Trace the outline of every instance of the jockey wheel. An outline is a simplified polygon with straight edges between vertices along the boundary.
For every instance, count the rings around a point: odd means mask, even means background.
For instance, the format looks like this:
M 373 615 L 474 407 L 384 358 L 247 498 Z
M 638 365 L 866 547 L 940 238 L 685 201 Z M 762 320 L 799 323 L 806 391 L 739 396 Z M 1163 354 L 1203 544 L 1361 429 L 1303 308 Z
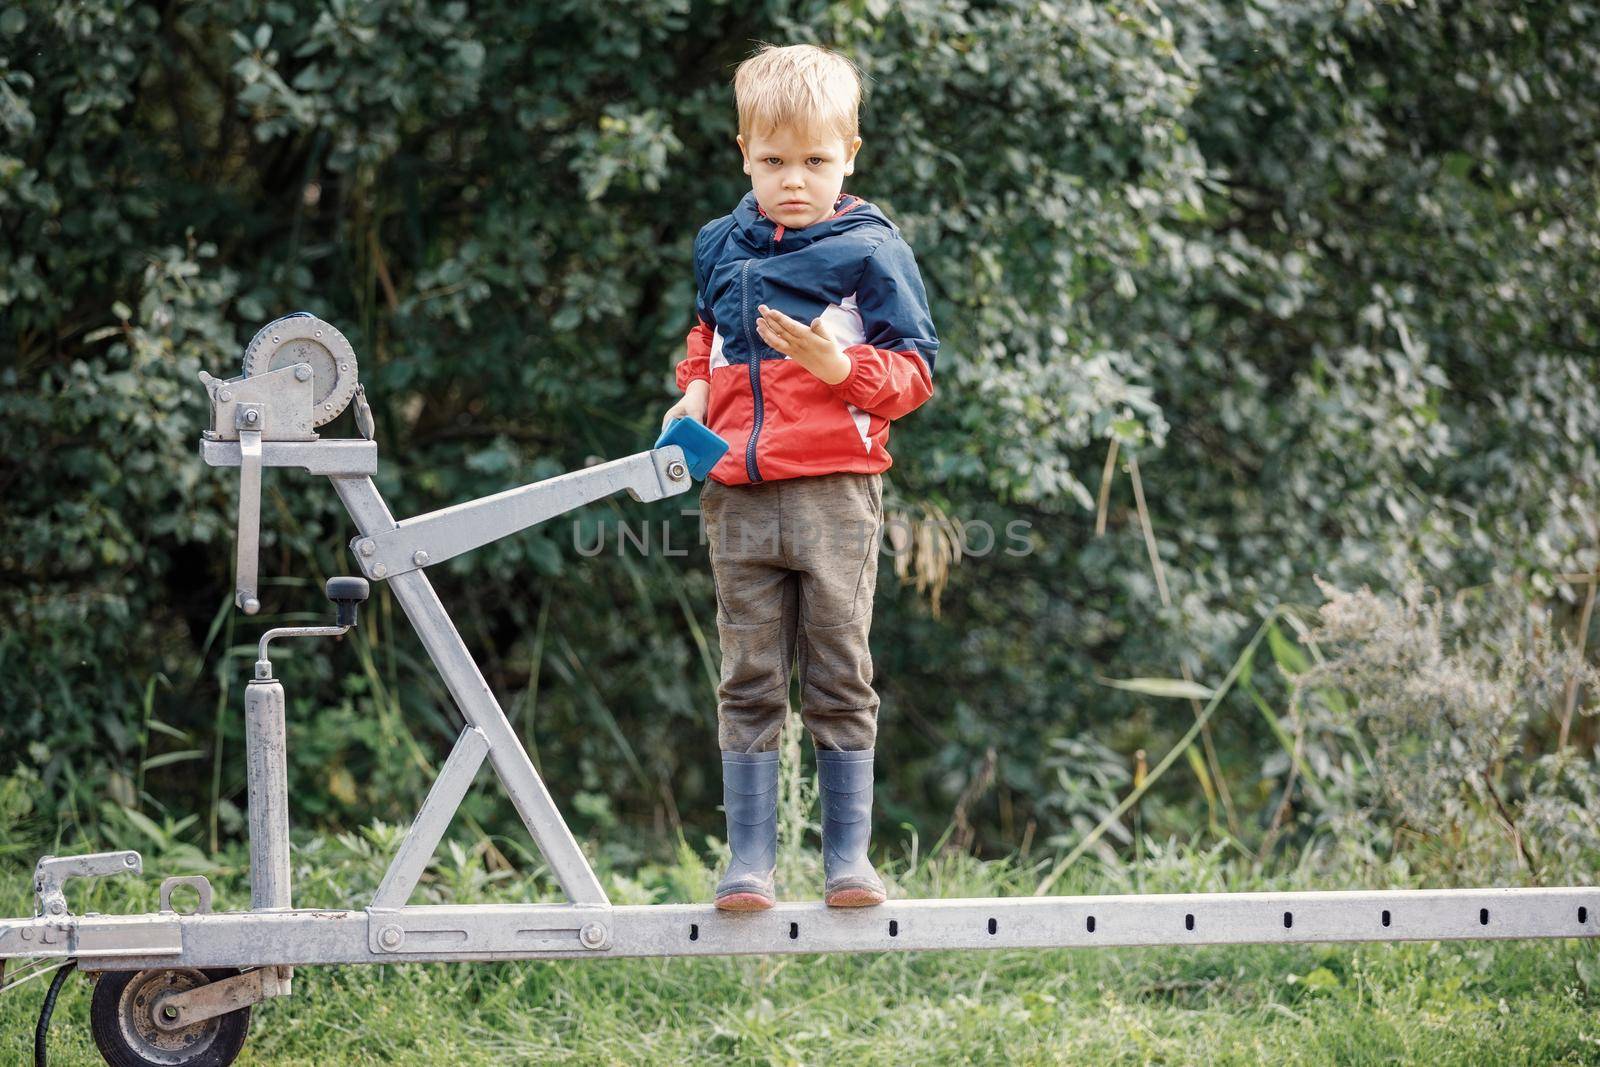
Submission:
M 194 1023 L 181 1029 L 167 1029 L 158 1025 L 155 1015 L 157 1002 L 165 993 L 191 990 L 239 974 L 233 969 L 170 968 L 128 972 L 104 972 L 96 983 L 91 1000 L 91 1027 L 94 1039 L 105 1061 L 112 1067 L 228 1067 L 238 1056 L 247 1037 L 251 1013 L 248 1007 Z

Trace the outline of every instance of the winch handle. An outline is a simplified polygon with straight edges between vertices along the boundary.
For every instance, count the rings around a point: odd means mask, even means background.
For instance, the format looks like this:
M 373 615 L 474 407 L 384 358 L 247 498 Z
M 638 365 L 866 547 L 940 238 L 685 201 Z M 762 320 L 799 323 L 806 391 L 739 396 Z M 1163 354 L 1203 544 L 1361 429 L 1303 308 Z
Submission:
M 239 430 L 240 458 L 240 489 L 237 527 L 236 604 L 247 616 L 259 613 L 258 578 L 260 508 L 262 469 L 262 450 L 261 429 L 264 413 L 255 405 L 240 405 L 236 413 Z

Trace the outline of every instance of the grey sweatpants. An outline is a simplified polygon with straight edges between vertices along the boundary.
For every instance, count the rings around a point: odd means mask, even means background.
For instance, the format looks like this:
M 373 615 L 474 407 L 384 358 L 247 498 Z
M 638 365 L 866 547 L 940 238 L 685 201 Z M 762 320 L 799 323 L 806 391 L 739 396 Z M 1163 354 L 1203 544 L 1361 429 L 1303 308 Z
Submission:
M 791 668 L 798 651 L 802 720 L 818 748 L 851 751 L 874 748 L 878 708 L 869 644 L 882 518 L 882 475 L 843 472 L 734 486 L 707 480 L 700 499 L 718 601 L 717 618 L 722 658 L 718 710 L 720 749 L 744 753 L 774 749 L 787 716 Z

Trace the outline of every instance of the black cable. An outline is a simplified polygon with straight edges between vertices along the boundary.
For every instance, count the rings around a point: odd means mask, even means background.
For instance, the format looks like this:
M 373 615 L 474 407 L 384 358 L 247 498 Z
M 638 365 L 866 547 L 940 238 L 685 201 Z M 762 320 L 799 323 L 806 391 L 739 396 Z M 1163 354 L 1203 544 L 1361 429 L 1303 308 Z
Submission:
M 70 960 L 58 969 L 44 999 L 35 1033 L 34 1050 L 34 1067 L 48 1067 L 47 1046 L 48 1030 L 58 996 L 68 976 L 76 968 L 76 960 Z

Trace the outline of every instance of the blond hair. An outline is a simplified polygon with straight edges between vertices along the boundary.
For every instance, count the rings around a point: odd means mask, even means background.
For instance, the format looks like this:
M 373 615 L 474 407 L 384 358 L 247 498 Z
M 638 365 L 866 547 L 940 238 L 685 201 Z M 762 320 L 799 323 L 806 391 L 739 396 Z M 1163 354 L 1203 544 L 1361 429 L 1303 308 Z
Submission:
M 849 142 L 859 134 L 860 72 L 850 60 L 830 50 L 807 44 L 780 47 L 768 44 L 740 64 L 735 74 L 734 83 L 740 133 L 748 137 L 755 133 L 765 134 L 783 126 L 797 128 L 810 132 L 822 130 Z

